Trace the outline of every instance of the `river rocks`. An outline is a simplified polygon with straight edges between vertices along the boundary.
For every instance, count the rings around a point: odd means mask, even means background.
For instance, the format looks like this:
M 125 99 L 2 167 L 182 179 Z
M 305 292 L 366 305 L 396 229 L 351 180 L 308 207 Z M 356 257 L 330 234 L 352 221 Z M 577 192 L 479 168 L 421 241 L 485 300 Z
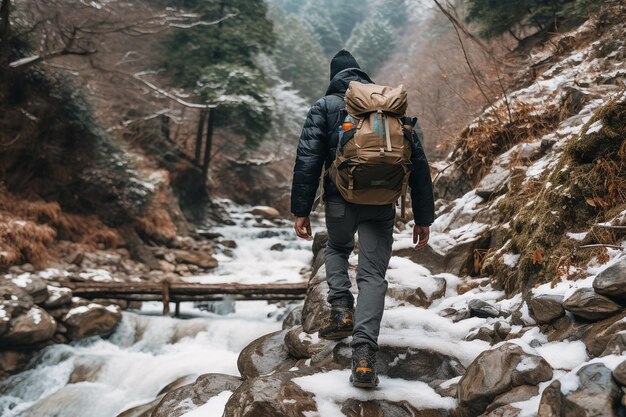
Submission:
M 312 394 L 305 391 L 290 379 L 300 375 L 290 372 L 279 372 L 274 374 L 255 378 L 251 378 L 243 382 L 235 391 L 227 402 L 223 415 L 230 417 L 302 417 L 308 415 L 314 416 L 318 415 L 315 401 Z
M 243 381 L 239 378 L 234 376 L 223 374 L 206 374 L 200 376 L 194 383 L 185 385 L 166 394 L 154 409 L 149 417 L 179 417 L 188 412 L 206 403 L 212 398 L 224 391 L 235 391 Z
M 21 370 L 25 368 L 32 357 L 32 353 L 20 351 L 8 350 L 0 351 L 0 371 L 8 373 L 13 373 Z
M 464 339 L 468 341 L 477 340 L 481 340 L 489 342 L 491 344 L 497 343 L 505 340 L 511 331 L 511 326 L 507 322 L 503 321 L 498 321 L 492 324 L 488 324 L 472 330 Z
M 561 385 L 558 380 L 551 383 L 543 392 L 537 417 L 617 417 L 621 415 L 617 410 L 619 399 L 621 394 L 619 388 L 612 378 L 611 370 L 601 363 L 593 363 L 582 367 L 577 373 L 580 382 L 577 389 L 566 394 L 561 393 Z
M 284 344 L 284 339 L 288 332 L 287 330 L 282 330 L 262 336 L 251 343 L 243 349 L 238 358 L 237 365 L 241 375 L 245 379 L 252 378 L 278 370 L 286 370 L 292 367 L 296 363 L 296 359 L 290 357 L 287 349 Z
M 87 305 L 80 305 L 69 310 L 63 318 L 62 322 L 68 329 L 67 335 L 70 339 L 75 340 L 90 336 L 103 335 L 107 334 L 113 331 L 121 319 L 121 310 L 116 306 L 111 305 L 106 307 L 99 304 L 91 303 Z
M 74 368 L 70 376 L 69 381 L 70 383 L 89 382 L 94 382 L 96 381 L 101 370 L 106 365 L 106 361 L 103 357 L 95 355 L 85 355 L 83 356 L 79 356 L 74 359 Z
M 621 306 L 605 296 L 597 294 L 592 288 L 580 288 L 564 301 L 564 308 L 568 311 L 578 316 L 588 320 L 597 320 L 605 318 L 612 315 L 621 310 Z
M 56 321 L 44 309 L 34 305 L 31 309 L 24 313 L 19 315 L 11 320 L 11 327 L 5 334 L 0 337 L 0 345 L 21 346 L 36 344 L 51 339 L 55 332 L 57 327 Z
M 458 390 L 458 397 L 461 405 L 476 414 L 480 414 L 495 397 L 521 385 L 534 385 L 552 378 L 552 370 L 546 361 L 539 356 L 529 354 L 524 352 L 522 348 L 514 344 L 508 343 L 495 349 L 486 351 L 480 354 L 469 367 L 459 383 Z
M 72 292 L 69 288 L 59 287 L 48 285 L 47 288 L 48 293 L 48 297 L 43 304 L 46 309 L 52 309 L 66 305 L 71 304 L 72 300 Z
M 35 276 L 29 273 L 24 273 L 15 278 L 12 278 L 11 281 L 16 285 L 21 288 L 32 297 L 34 303 L 37 304 L 43 303 L 48 297 L 47 283 L 42 279 Z
M 310 333 L 314 333 L 318 331 L 322 324 L 330 315 L 331 308 L 326 299 L 328 291 L 328 285 L 323 274 L 318 274 L 313 277 L 309 283 L 309 287 L 306 298 L 304 302 L 302 313 L 302 325 L 305 332 Z
M 626 257 L 622 257 L 619 261 L 599 273 L 594 280 L 593 285 L 594 290 L 599 294 L 610 296 L 619 297 L 626 296 Z
M 615 355 L 619 356 L 626 352 L 626 331 L 622 331 L 613 335 L 609 340 L 604 350 L 600 355 L 601 356 Z
M 261 217 L 266 218 L 275 218 L 280 217 L 280 212 L 276 209 L 272 207 L 266 206 L 255 206 L 248 212 L 252 214 L 252 215 Z
M 218 262 L 213 256 L 206 252 L 197 251 L 175 250 L 173 252 L 176 258 L 176 262 L 186 263 L 190 264 L 195 265 L 201 268 L 208 269 L 216 268 L 218 266 Z
M 471 316 L 482 318 L 494 318 L 499 317 L 501 313 L 500 309 L 482 300 L 478 299 L 472 299 L 468 304 L 468 306 Z
M 484 413 L 479 417 L 517 417 L 521 414 L 521 410 L 509 404 L 500 407 L 493 410 L 494 411 Z
M 530 315 L 539 323 L 549 323 L 565 315 L 565 311 L 563 307 L 563 296 L 542 294 L 531 298 L 528 302 Z

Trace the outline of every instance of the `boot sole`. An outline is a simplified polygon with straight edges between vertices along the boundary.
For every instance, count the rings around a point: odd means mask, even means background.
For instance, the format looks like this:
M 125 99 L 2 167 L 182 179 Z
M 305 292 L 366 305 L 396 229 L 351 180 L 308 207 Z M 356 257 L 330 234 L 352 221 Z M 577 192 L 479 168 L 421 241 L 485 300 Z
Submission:
M 353 380 L 352 376 L 351 375 L 350 380 L 350 381 L 354 387 L 361 388 L 366 388 L 370 389 L 378 387 L 379 381 L 378 377 L 376 377 L 375 381 L 371 382 L 367 382 L 357 381 Z
M 320 335 L 319 337 L 327 340 L 339 340 L 343 339 L 352 335 L 352 330 L 347 330 L 345 331 L 337 332 L 325 335 L 324 336 Z

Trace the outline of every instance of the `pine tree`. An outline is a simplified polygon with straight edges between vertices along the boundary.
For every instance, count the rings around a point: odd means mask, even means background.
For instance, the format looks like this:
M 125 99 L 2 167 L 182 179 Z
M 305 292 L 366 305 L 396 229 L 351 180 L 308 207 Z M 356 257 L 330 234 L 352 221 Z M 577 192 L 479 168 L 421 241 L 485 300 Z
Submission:
M 373 73 L 384 64 L 385 60 L 390 56 L 394 49 L 395 45 L 395 35 L 392 27 L 388 20 L 379 14 L 375 14 L 358 24 L 354 29 L 346 45 L 347 49 L 350 50 L 364 70 L 369 73 Z
M 310 100 L 314 100 L 323 94 L 327 78 L 327 68 L 325 56 L 319 43 L 297 16 L 289 14 L 275 8 L 271 8 L 270 16 L 274 24 L 277 41 L 272 57 L 279 72 L 281 78 L 292 83 L 293 87 Z
M 333 21 L 331 17 L 331 11 L 324 7 L 320 7 L 320 4 L 314 2 L 306 5 L 301 9 L 300 14 L 302 20 L 308 30 L 316 36 L 325 54 L 332 55 L 342 47 L 343 41 L 341 34 Z

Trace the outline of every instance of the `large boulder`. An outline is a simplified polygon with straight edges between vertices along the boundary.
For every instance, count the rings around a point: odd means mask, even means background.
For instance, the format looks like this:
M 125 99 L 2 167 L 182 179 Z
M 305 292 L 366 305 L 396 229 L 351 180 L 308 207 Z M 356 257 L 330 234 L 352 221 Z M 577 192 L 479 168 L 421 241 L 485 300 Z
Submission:
M 177 262 L 191 264 L 197 266 L 201 268 L 208 269 L 216 268 L 218 266 L 218 262 L 211 254 L 201 251 L 196 251 L 178 250 L 178 249 L 173 251 L 173 253 Z
M 233 393 L 226 404 L 223 415 L 230 417 L 303 417 L 307 415 L 314 416 L 318 415 L 317 406 L 312 394 L 303 390 L 300 386 L 290 380 L 300 374 L 293 372 L 279 372 L 269 375 L 247 379 Z
M 464 367 L 454 358 L 433 350 L 394 346 L 380 345 L 377 355 L 377 370 L 381 375 L 408 380 L 418 380 L 430 384 L 436 388 L 440 383 L 461 375 L 465 372 Z M 345 344 L 338 344 L 335 349 L 333 356 L 333 362 L 345 369 L 350 368 L 351 362 L 352 349 Z
M 302 325 L 305 332 L 311 334 L 317 332 L 321 327 L 324 322 L 330 315 L 331 308 L 329 304 L 326 300 L 329 288 L 325 278 L 322 274 L 318 273 L 309 281 L 309 285 L 303 307 L 302 314 Z
M 63 325 L 67 328 L 67 335 L 70 339 L 75 340 L 90 336 L 106 335 L 112 332 L 122 318 L 121 310 L 115 305 L 104 306 L 100 304 L 91 303 L 89 304 L 76 306 L 69 310 L 62 320 Z
M 463 276 L 470 275 L 478 271 L 474 271 L 474 255 L 476 250 L 487 249 L 489 246 L 491 238 L 491 232 L 487 230 L 475 236 L 455 245 L 446 251 L 444 258 L 444 264 L 445 272 L 451 273 L 458 276 Z
M 265 335 L 253 341 L 241 351 L 237 361 L 237 365 L 241 375 L 245 379 L 252 378 L 271 373 L 272 371 L 287 370 L 294 366 L 297 360 L 289 355 L 289 353 L 284 343 L 288 330 L 282 330 Z
M 580 288 L 574 292 L 571 296 L 566 299 L 563 306 L 568 311 L 575 315 L 585 319 L 594 321 L 603 319 L 612 315 L 620 311 L 622 307 L 607 297 L 596 293 L 592 288 Z
M 508 391 L 515 387 L 523 385 L 534 385 L 552 378 L 553 372 L 549 365 L 542 357 L 526 353 L 520 346 L 511 343 L 507 343 L 497 348 L 483 352 L 473 361 L 460 381 L 458 387 L 458 397 L 461 407 L 465 408 L 474 415 L 482 413 L 495 397 Z
M 239 378 L 234 376 L 222 374 L 206 374 L 200 376 L 194 383 L 183 386 L 167 393 L 161 400 L 151 413 L 149 417 L 179 417 L 205 404 L 212 398 L 225 391 L 229 391 L 234 392 L 243 381 Z
M 539 407 L 537 417 L 618 417 L 622 415 L 618 410 L 621 393 L 617 384 L 613 381 L 611 370 L 601 363 L 594 363 L 582 367 L 577 373 L 579 380 L 578 388 L 566 394 L 562 394 L 561 383 L 557 380 L 553 382 L 544 390 Z
M 507 191 L 507 185 L 511 175 L 510 170 L 501 167 L 495 164 L 490 172 L 482 178 L 476 188 L 476 194 L 483 198 L 488 199 L 503 193 Z
M 48 314 L 45 310 L 37 306 L 33 306 L 30 310 L 17 316 L 10 321 L 11 327 L 4 335 L 0 336 L 0 345 L 19 346 L 31 345 L 50 340 L 53 336 L 57 328 L 57 324 L 53 317 Z
M 599 294 L 615 297 L 622 297 L 626 296 L 626 256 L 623 257 L 617 262 L 608 268 L 599 273 L 594 280 L 593 285 L 594 290 Z
M 332 341 L 319 338 L 318 333 L 310 334 L 303 331 L 302 326 L 295 326 L 286 333 L 284 340 L 284 344 L 290 356 L 298 359 L 311 358 L 316 354 L 323 351 L 330 353 L 336 344 L 337 342 Z
M 518 402 L 525 401 L 539 394 L 539 387 L 536 385 L 521 385 L 516 387 L 515 387 L 509 391 L 497 396 L 491 404 L 487 407 L 486 411 L 490 413 L 498 409 L 503 409 L 499 412 L 502 413 L 506 410 L 507 413 L 514 415 L 514 410 L 508 409 L 505 406 Z
M 46 309 L 52 309 L 60 307 L 66 305 L 71 304 L 72 300 L 72 293 L 71 289 L 63 287 L 59 287 L 48 285 L 47 288 L 48 293 L 48 297 L 43 304 Z

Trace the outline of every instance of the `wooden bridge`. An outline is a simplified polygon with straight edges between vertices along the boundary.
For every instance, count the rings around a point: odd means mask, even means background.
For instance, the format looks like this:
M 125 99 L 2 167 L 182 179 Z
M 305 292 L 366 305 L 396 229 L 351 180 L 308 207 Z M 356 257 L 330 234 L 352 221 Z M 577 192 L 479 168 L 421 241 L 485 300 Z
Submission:
M 296 283 L 246 284 L 221 283 L 217 284 L 209 284 L 163 281 L 162 283 L 100 282 L 74 282 L 67 285 L 72 291 L 74 295 L 88 299 L 94 299 L 98 298 L 134 301 L 163 301 L 163 314 L 168 316 L 170 302 L 176 303 L 175 315 L 179 315 L 180 302 L 187 301 L 217 301 L 229 296 L 235 300 L 262 300 L 275 301 L 304 299 L 308 286 L 307 282 Z

